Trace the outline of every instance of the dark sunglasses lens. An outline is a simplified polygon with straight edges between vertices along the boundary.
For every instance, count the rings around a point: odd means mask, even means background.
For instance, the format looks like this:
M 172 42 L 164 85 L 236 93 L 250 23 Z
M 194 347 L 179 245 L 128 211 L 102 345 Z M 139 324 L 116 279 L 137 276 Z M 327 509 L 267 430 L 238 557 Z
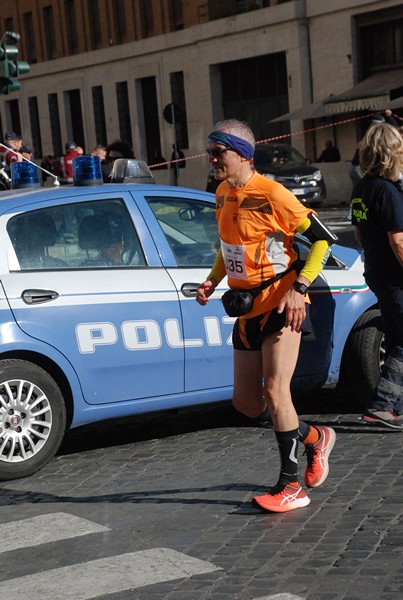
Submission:
M 206 149 L 206 152 L 208 156 L 212 156 L 216 158 L 220 158 L 221 157 L 226 153 L 229 148 L 217 148 L 213 149 Z

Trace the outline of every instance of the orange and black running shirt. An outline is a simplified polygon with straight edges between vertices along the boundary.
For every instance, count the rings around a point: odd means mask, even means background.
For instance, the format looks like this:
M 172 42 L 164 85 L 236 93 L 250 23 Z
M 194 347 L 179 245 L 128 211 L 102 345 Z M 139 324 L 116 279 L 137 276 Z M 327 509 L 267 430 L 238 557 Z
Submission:
M 298 226 L 312 211 L 303 206 L 292 193 L 279 183 L 255 172 L 243 188 L 231 188 L 225 180 L 219 186 L 216 193 L 216 214 L 223 258 L 228 279 L 229 286 L 234 289 L 247 289 L 259 286 L 264 281 L 286 270 L 297 258 L 293 245 L 293 238 Z M 255 299 L 252 311 L 247 314 L 248 318 L 267 312 L 276 307 L 296 278 L 296 271 L 292 271 L 264 290 Z

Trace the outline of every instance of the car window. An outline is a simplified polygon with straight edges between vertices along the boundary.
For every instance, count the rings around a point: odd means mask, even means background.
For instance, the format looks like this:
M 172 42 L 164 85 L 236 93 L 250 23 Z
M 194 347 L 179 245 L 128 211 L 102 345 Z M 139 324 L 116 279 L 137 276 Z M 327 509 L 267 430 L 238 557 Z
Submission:
M 254 159 L 254 163 L 257 169 L 270 166 L 274 167 L 290 163 L 295 164 L 306 164 L 306 159 L 294 148 L 287 145 L 268 144 L 266 145 L 257 145 L 255 149 Z
M 212 265 L 219 247 L 219 242 L 215 212 L 215 208 L 213 204 L 192 199 L 154 197 L 146 199 L 158 222 L 175 256 L 179 267 L 192 267 Z
M 129 214 L 122 199 L 77 203 L 31 211 L 13 217 L 9 220 L 7 228 L 17 256 L 21 270 L 60 270 L 67 269 L 140 267 L 145 265 L 145 258 L 136 232 Z

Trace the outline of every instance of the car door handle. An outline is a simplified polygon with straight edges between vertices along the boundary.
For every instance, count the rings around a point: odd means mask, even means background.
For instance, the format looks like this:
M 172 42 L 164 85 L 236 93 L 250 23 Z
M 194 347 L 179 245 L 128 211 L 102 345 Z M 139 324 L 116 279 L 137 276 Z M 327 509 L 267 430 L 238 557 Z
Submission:
M 181 287 L 181 291 L 184 296 L 187 297 L 196 297 L 197 290 L 200 285 L 200 283 L 196 283 L 188 282 L 189 283 L 184 283 Z
M 51 290 L 31 289 L 23 291 L 21 296 L 23 301 L 28 304 L 36 304 L 43 303 L 57 299 L 60 295 L 56 292 Z

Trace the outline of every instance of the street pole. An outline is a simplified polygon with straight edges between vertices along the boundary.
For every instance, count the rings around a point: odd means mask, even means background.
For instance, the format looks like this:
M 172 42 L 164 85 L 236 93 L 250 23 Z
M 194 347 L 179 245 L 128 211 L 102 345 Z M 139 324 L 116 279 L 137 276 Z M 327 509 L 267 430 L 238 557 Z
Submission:
M 179 158 L 177 150 L 176 130 L 175 111 L 174 109 L 175 107 L 173 102 L 171 102 L 171 110 L 173 130 L 174 141 L 173 148 L 173 155 L 175 161 Z M 171 163 L 171 185 L 178 186 L 178 178 L 179 166 L 177 162 Z

